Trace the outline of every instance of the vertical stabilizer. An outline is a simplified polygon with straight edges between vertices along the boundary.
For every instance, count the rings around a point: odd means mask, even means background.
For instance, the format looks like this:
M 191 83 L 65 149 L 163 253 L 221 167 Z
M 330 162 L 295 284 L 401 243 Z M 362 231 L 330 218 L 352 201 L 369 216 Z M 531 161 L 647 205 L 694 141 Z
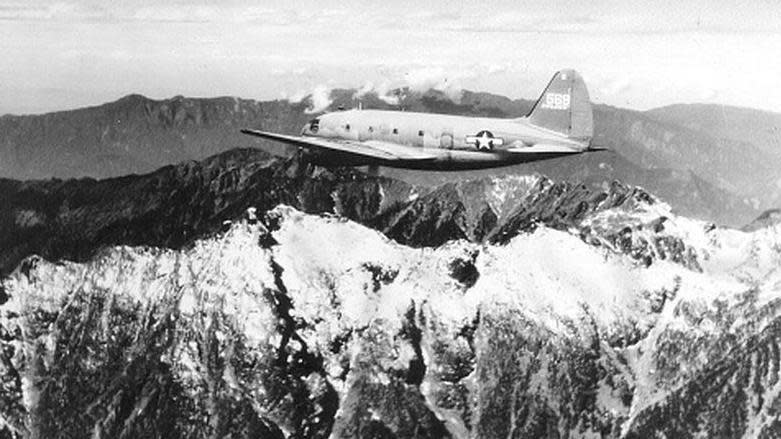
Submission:
M 568 69 L 557 72 L 553 77 L 532 109 L 528 116 L 530 122 L 537 126 L 563 134 L 572 139 L 589 143 L 593 136 L 593 118 L 590 100 L 586 86 L 582 78 L 575 70 Z

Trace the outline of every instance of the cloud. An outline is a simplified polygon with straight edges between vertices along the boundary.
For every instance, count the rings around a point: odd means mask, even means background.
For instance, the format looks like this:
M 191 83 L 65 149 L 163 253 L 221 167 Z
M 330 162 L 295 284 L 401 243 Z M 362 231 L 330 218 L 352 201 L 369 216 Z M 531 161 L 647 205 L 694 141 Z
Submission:
M 432 89 L 441 91 L 451 99 L 456 102 L 460 101 L 463 92 L 463 88 L 461 84 L 462 79 L 475 75 L 461 71 L 451 71 L 442 67 L 424 67 L 411 70 L 405 74 L 405 80 L 409 85 L 412 90 L 422 92 Z
M 308 113 L 317 113 L 325 110 L 332 103 L 331 94 L 331 90 L 328 86 L 324 85 L 317 85 L 313 90 L 311 96 L 312 105 L 305 111 Z
M 290 103 L 299 103 L 305 99 L 308 95 L 306 91 L 302 90 L 300 90 L 293 94 L 294 95 L 286 96 L 283 92 L 283 99 L 287 99 Z
M 613 77 L 596 83 L 594 88 L 599 89 L 601 93 L 611 96 L 623 95 L 631 91 L 633 82 L 631 78 L 624 76 L 622 77 Z
M 287 98 L 290 103 L 299 103 L 309 98 L 310 103 L 305 112 L 309 114 L 318 113 L 327 109 L 333 101 L 331 97 L 331 87 L 324 84 L 316 85 L 311 91 L 300 90 Z
M 373 93 L 377 95 L 379 99 L 390 105 L 398 105 L 400 101 L 400 96 L 394 93 L 394 90 L 404 87 L 400 83 L 395 86 L 390 80 L 386 79 L 377 84 L 371 81 L 366 82 L 361 88 L 357 90 L 353 97 L 359 99 L 368 94 Z
M 173 5 L 168 6 L 156 5 L 155 6 L 143 7 L 136 10 L 129 18 L 133 20 L 142 21 L 167 22 L 196 23 L 205 23 L 217 21 L 221 21 L 225 19 L 225 12 L 216 7 L 200 5 L 195 6 Z
M 11 3 L 0 3 L 0 20 L 21 21 L 69 20 L 78 19 L 92 19 L 99 16 L 104 12 L 98 8 L 93 8 L 71 2 L 56 2 L 48 4 L 22 3 L 9 2 Z
M 360 98 L 370 93 L 375 93 L 378 98 L 391 105 L 398 105 L 401 96 L 396 92 L 401 89 L 408 89 L 412 91 L 422 93 L 432 89 L 443 92 L 448 98 L 455 102 L 459 102 L 463 94 L 462 80 L 473 77 L 474 73 L 468 70 L 438 66 L 416 66 L 405 69 L 399 69 L 391 73 L 387 73 L 379 82 L 368 81 L 355 93 L 354 98 Z
M 299 12 L 290 9 L 262 7 L 240 4 L 213 6 L 195 2 L 176 2 L 172 4 L 156 4 L 144 1 L 127 2 L 105 7 L 101 2 L 80 0 L 17 2 L 0 0 L 0 20 L 23 21 L 109 22 L 142 22 L 244 24 L 253 23 L 271 26 L 287 26 L 302 21 Z

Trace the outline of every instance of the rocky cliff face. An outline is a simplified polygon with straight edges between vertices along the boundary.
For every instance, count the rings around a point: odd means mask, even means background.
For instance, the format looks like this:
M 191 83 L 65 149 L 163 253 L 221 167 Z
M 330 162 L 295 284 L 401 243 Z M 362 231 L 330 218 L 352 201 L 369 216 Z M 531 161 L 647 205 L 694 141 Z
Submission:
M 406 244 L 339 216 L 307 214 L 284 205 L 268 210 L 248 209 L 219 232 L 174 249 L 145 245 L 112 245 L 79 262 L 49 262 L 39 257 L 26 258 L 2 283 L 4 304 L 0 305 L 0 423 L 4 437 L 644 437 L 660 433 L 668 437 L 772 437 L 779 429 L 778 331 L 781 314 L 781 228 L 774 226 L 749 233 L 719 228 L 676 216 L 650 196 L 630 189 L 601 195 L 571 211 L 563 207 L 578 191 L 541 180 L 495 183 L 486 203 L 502 226 L 485 227 L 486 232 L 460 227 L 456 219 L 435 233 L 406 233 Z M 517 197 L 529 205 L 549 196 L 552 216 L 539 212 L 531 222 L 501 218 L 519 218 Z M 461 230 L 443 245 L 418 247 L 414 236 L 434 236 L 447 230 Z M 471 205 L 449 210 L 464 216 L 483 215 Z M 450 194 L 483 188 L 473 186 L 442 189 Z M 421 210 L 415 227 L 424 227 L 427 211 Z M 512 185 L 513 191 L 501 192 L 502 184 Z
M 251 206 L 263 212 L 282 202 L 309 213 L 332 213 L 370 226 L 403 244 L 415 247 L 440 245 L 452 240 L 503 243 L 518 234 L 542 225 L 562 230 L 572 229 L 591 234 L 582 221 L 592 213 L 620 206 L 630 211 L 639 205 L 660 203 L 645 191 L 615 182 L 602 189 L 551 180 L 541 175 L 488 177 L 449 183 L 434 187 L 408 184 L 391 178 L 371 177 L 351 169 L 333 171 L 308 167 L 295 159 L 285 161 L 254 150 L 236 150 L 199 162 L 192 162 L 164 168 L 152 174 L 103 180 L 84 180 L 24 182 L 0 179 L 0 203 L 7 207 L 0 212 L 0 274 L 7 274 L 27 255 L 38 254 L 48 259 L 88 260 L 98 248 L 114 245 L 149 245 L 178 248 L 203 235 L 220 231 L 225 220 L 232 220 Z M 634 226 L 627 226 L 631 236 Z

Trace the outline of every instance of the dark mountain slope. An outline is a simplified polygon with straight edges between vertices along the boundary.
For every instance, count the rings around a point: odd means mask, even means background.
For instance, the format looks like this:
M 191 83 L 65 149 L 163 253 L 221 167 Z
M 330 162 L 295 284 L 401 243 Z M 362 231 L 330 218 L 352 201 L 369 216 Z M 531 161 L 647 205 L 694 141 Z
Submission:
M 673 207 L 677 213 L 732 226 L 744 224 L 757 215 L 757 210 L 744 200 L 717 187 L 690 170 L 679 170 L 667 168 L 643 168 L 628 160 L 620 154 L 612 152 L 600 152 L 584 155 L 494 169 L 454 173 L 440 172 L 426 172 L 390 169 L 381 169 L 382 175 L 420 185 L 431 186 L 474 179 L 539 173 L 558 181 L 567 181 L 579 184 L 584 184 L 593 190 L 603 190 L 616 180 L 641 187 L 658 196 Z
M 435 246 L 450 240 L 462 238 L 477 242 L 486 240 L 501 241 L 542 224 L 565 230 L 576 226 L 590 213 L 634 202 L 655 203 L 654 198 L 642 190 L 615 183 L 596 189 L 564 182 L 554 182 L 542 176 L 485 177 L 428 188 L 385 177 L 371 177 L 350 168 L 331 170 L 304 166 L 297 159 L 283 160 L 254 149 L 241 149 L 226 152 L 204 160 L 165 167 L 151 174 L 107 179 L 55 180 L 22 182 L 0 179 L 0 204 L 7 207 L 0 212 L 0 273 L 7 274 L 26 256 L 37 253 L 48 259 L 86 260 L 102 247 L 113 245 L 149 245 L 180 248 L 199 236 L 219 231 L 224 221 L 234 219 L 251 207 L 256 208 L 259 215 L 281 203 L 312 213 L 335 213 L 373 227 L 401 243 L 413 246 Z M 499 204 L 487 202 L 491 197 L 504 200 Z
M 760 215 L 750 223 L 743 227 L 742 230 L 750 232 L 763 228 L 772 226 L 781 223 L 781 209 L 769 209 Z
M 304 123 L 306 116 L 303 111 L 307 103 L 292 105 L 285 101 L 259 102 L 234 98 L 195 99 L 179 97 L 157 101 L 138 95 L 130 95 L 112 103 L 76 110 L 29 116 L 5 116 L 0 119 L 0 176 L 19 179 L 91 177 L 100 178 L 152 171 L 162 166 L 188 160 L 199 160 L 219 152 L 238 147 L 258 146 L 257 142 L 240 133 L 238 129 L 248 126 L 260 126 L 270 130 L 287 132 L 294 131 Z

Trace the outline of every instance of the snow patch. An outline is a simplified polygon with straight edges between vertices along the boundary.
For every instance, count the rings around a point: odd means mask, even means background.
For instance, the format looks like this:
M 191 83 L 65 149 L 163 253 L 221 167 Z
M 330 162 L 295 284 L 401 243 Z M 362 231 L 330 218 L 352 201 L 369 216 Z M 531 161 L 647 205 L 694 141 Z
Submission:
M 495 177 L 491 179 L 491 189 L 488 194 L 487 201 L 492 210 L 500 217 L 503 213 L 508 202 L 515 198 L 525 198 L 533 188 L 534 188 L 542 178 L 536 175 L 511 175 L 513 176 Z

